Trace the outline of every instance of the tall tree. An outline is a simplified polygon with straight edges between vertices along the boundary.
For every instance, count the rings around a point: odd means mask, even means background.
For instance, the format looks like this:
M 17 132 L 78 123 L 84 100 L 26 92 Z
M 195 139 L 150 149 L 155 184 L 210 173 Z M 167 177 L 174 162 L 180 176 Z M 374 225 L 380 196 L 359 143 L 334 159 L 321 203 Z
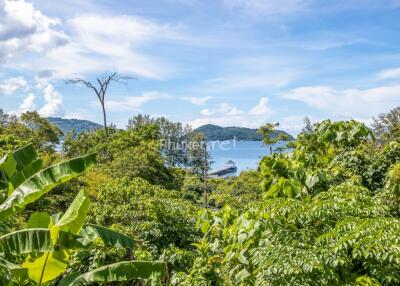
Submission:
M 287 141 L 291 138 L 285 133 L 277 133 L 275 129 L 279 126 L 279 123 L 267 123 L 259 128 L 257 131 L 261 134 L 263 138 L 263 142 L 265 145 L 269 145 L 270 151 L 271 154 L 272 152 L 272 145 L 280 141 Z
M 6 127 L 4 126 L 7 124 L 9 117 L 9 115 L 3 111 L 4 110 L 0 108 L 0 128 Z
M 127 130 L 137 130 L 144 126 L 155 123 L 154 122 L 154 119 L 149 116 L 151 115 L 144 114 L 140 114 L 140 113 L 136 115 L 129 119 L 128 120 Z
M 182 166 L 186 166 L 188 161 L 187 156 L 188 156 L 185 144 L 187 135 L 192 131 L 189 125 L 184 126 L 179 122 L 173 122 L 164 117 L 154 118 L 148 115 L 138 114 L 129 119 L 127 127 L 128 130 L 132 130 L 139 131 L 139 130 L 152 125 L 157 127 L 159 138 L 161 142 L 161 149 L 166 163 L 169 167 Z
M 208 202 L 208 187 L 207 183 L 208 175 L 212 162 L 210 153 L 208 152 L 206 139 L 203 133 L 196 132 L 192 132 L 189 136 L 188 151 L 188 157 L 189 165 L 193 173 L 199 175 L 203 183 L 203 187 L 204 203 L 207 208 Z
M 303 121 L 304 122 L 304 126 L 301 131 L 303 133 L 312 133 L 314 129 L 313 125 L 310 119 L 306 116 Z
M 21 114 L 20 121 L 27 127 L 29 131 L 27 135 L 27 139 L 31 141 L 35 146 L 41 150 L 50 152 L 54 151 L 55 145 L 60 143 L 59 139 L 63 134 L 61 130 L 57 126 L 52 124 L 45 118 L 41 117 L 37 111 L 28 112 Z
M 400 107 L 396 107 L 388 112 L 389 113 L 384 113 L 380 114 L 377 118 L 373 118 L 372 126 L 376 136 L 378 140 L 382 142 L 386 142 L 396 140 L 400 140 Z
M 97 77 L 96 84 L 82 78 L 69 79 L 65 81 L 68 84 L 80 84 L 85 86 L 93 90 L 99 101 L 102 109 L 104 128 L 106 137 L 108 137 L 107 121 L 105 105 L 105 95 L 106 97 L 108 87 L 111 82 L 126 83 L 126 81 L 131 79 L 135 79 L 135 77 L 124 75 L 118 74 L 117 72 L 113 72 L 102 77 Z

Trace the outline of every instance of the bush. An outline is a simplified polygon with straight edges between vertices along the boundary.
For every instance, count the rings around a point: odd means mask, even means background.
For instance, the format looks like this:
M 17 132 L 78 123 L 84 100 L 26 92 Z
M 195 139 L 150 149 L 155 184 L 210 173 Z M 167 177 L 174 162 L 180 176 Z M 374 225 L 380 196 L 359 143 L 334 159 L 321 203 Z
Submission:
M 99 186 L 96 200 L 90 212 L 91 221 L 109 226 L 113 225 L 141 241 L 143 247 L 149 250 L 155 255 L 161 254 L 163 250 L 173 245 L 180 248 L 191 249 L 190 244 L 199 239 L 199 233 L 195 226 L 196 219 L 194 214 L 198 211 L 197 207 L 188 201 L 182 199 L 179 192 L 164 189 L 158 186 L 155 186 L 140 178 L 136 178 L 131 181 L 125 178 L 123 179 L 116 179 L 108 183 Z

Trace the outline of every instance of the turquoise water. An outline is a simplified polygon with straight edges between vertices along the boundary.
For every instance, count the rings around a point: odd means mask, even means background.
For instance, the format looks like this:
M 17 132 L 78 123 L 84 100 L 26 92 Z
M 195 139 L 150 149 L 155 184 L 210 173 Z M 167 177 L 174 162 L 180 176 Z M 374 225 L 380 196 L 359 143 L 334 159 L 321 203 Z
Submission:
M 237 167 L 237 173 L 231 173 L 228 175 L 238 175 L 242 170 L 256 169 L 259 163 L 263 156 L 268 155 L 270 150 L 268 146 L 263 145 L 261 141 L 232 141 L 212 141 L 208 142 L 208 147 L 211 158 L 214 162 L 211 166 L 212 170 L 220 169 L 220 168 L 224 167 L 225 163 L 230 160 L 234 161 Z

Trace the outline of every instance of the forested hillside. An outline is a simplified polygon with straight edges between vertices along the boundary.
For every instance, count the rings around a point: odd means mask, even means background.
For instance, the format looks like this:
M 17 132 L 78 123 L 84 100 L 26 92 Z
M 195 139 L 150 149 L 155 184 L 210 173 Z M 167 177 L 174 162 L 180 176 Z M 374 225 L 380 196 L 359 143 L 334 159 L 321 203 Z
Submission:
M 102 128 L 102 126 L 96 123 L 87 120 L 73 119 L 67 119 L 56 117 L 47 117 L 48 121 L 53 124 L 60 128 L 65 135 L 68 131 L 70 131 L 74 130 L 74 132 L 79 133 L 87 131 L 91 131 L 97 129 Z
M 204 134 L 207 140 L 213 141 L 216 140 L 232 140 L 234 137 L 237 140 L 260 141 L 262 141 L 263 137 L 256 129 L 247 128 L 243 127 L 221 127 L 216 125 L 208 124 L 199 127 L 195 129 L 196 132 L 200 132 Z M 285 132 L 280 130 L 274 130 L 273 134 L 270 136 L 274 137 L 278 136 L 282 134 L 289 136 L 290 140 L 293 140 L 293 137 Z
M 286 152 L 277 152 L 263 158 L 257 170 L 246 171 L 235 177 L 214 179 L 207 176 L 210 160 L 204 147 L 205 137 L 178 122 L 138 115 L 130 119 L 126 129 L 107 128 L 108 136 L 103 129 L 66 134 L 61 153 L 54 150 L 60 142 L 61 130 L 36 112 L 27 112 L 18 117 L 0 111 L 0 277 L 0 285 L 205 285 L 360 285 L 400 285 L 400 117 L 398 108 L 375 119 L 372 129 L 354 120 L 337 122 L 326 120 L 313 124 L 308 121 L 296 140 L 287 142 Z M 265 145 L 275 142 L 269 136 L 277 125 L 267 124 L 259 128 Z M 163 144 L 167 142 L 179 143 L 183 137 L 190 143 L 187 149 L 175 148 L 177 144 Z

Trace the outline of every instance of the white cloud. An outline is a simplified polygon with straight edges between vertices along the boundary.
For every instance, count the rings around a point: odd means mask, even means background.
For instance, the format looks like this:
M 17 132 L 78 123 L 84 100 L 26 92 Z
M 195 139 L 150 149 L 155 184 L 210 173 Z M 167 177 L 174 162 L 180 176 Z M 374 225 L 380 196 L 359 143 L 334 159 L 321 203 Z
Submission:
M 27 86 L 27 81 L 22 77 L 13 77 L 15 78 L 10 78 L 8 79 L 3 81 L 0 85 L 0 94 L 9 95 L 21 89 L 25 89 Z
M 207 116 L 208 116 L 216 114 L 221 114 L 227 116 L 233 116 L 237 115 L 244 114 L 244 112 L 238 109 L 234 106 L 231 104 L 223 102 L 224 103 L 220 103 L 215 109 L 205 109 L 201 110 L 201 114 Z
M 384 112 L 400 104 L 400 85 L 395 85 L 391 86 L 384 86 L 367 89 L 337 89 L 325 86 L 318 86 L 302 87 L 291 90 L 281 96 L 285 98 L 303 102 L 310 106 L 330 113 L 335 116 L 339 116 L 349 118 L 357 118 L 355 117 L 365 118 Z
M 124 98 L 123 100 L 115 101 L 114 100 L 106 101 L 106 107 L 107 107 L 112 110 L 136 110 L 140 109 L 141 106 L 151 101 L 155 101 L 156 100 L 169 98 L 168 94 L 163 92 L 155 91 L 150 91 L 148 92 L 143 92 L 142 95 L 138 96 L 133 96 Z
M 301 132 L 305 125 L 304 122 L 305 117 L 308 117 L 312 123 L 318 122 L 322 120 L 318 119 L 318 120 L 313 117 L 306 115 L 300 116 L 296 115 L 292 115 L 290 116 L 286 116 L 279 120 L 279 125 L 278 129 L 285 131 L 293 135 L 295 135 Z
M 214 124 L 224 126 L 239 126 L 256 128 L 265 123 L 267 118 L 273 113 L 268 104 L 268 97 L 262 97 L 257 105 L 256 105 L 247 112 L 237 109 L 234 105 L 227 103 L 220 103 L 216 108 L 212 109 L 205 109 L 201 110 L 201 114 L 205 117 L 193 120 L 189 123 L 194 127 L 197 127 L 206 124 Z
M 214 114 L 216 113 L 212 110 L 208 109 L 202 109 L 201 112 L 202 115 L 209 116 Z
M 21 0 L 16 1 L 6 0 L 0 0 L 0 63 L 4 62 L 23 52 L 42 52 L 64 44 L 68 41 L 68 37 L 63 32 L 55 30 L 54 27 L 60 24 L 59 19 L 46 16 L 34 8 L 32 4 Z
M 382 71 L 377 74 L 377 78 L 380 79 L 384 80 L 387 79 L 400 79 L 400 68 L 393 68 L 389 69 L 386 69 Z
M 168 61 L 160 58 L 152 52 L 143 52 L 149 44 L 156 44 L 162 46 L 170 44 L 174 45 L 178 43 L 195 44 L 201 41 L 185 32 L 181 25 L 174 26 L 140 17 L 125 15 L 112 16 L 99 12 L 95 14 L 81 14 L 64 22 L 57 18 L 49 17 L 24 0 L 0 0 L 0 64 L 9 62 L 6 67 L 38 71 L 43 70 L 52 70 L 54 75 L 60 78 L 80 76 L 90 73 L 109 71 L 116 71 L 156 79 L 163 79 L 168 77 L 176 71 Z M 12 57 L 12 65 L 9 61 Z
M 143 51 L 143 47 L 151 43 L 157 43 L 161 45 L 185 41 L 186 37 L 182 36 L 181 28 L 149 20 L 139 17 L 123 15 L 118 16 L 96 15 L 80 15 L 70 20 L 65 24 L 68 28 L 70 40 L 68 44 L 49 51 L 43 58 L 39 58 L 32 63 L 37 70 L 49 69 L 54 70 L 58 77 L 68 77 L 98 72 L 111 71 L 132 74 L 142 77 L 157 79 L 165 79 L 175 71 L 168 62 Z M 20 66 L 29 67 L 21 61 Z
M 42 90 L 43 94 L 45 103 L 44 106 L 39 109 L 39 113 L 43 116 L 47 117 L 50 116 L 63 116 L 64 114 L 63 103 L 62 95 L 56 90 L 54 88 L 51 84 L 47 84 L 43 86 L 42 87 L 39 83 L 38 87 L 43 89 Z
M 24 98 L 19 108 L 19 112 L 22 113 L 27 112 L 25 111 L 30 111 L 35 110 L 36 107 L 35 102 L 35 96 L 33 93 L 29 93 L 27 97 Z
M 189 102 L 195 105 L 199 105 L 200 106 L 205 105 L 207 101 L 208 101 L 213 98 L 210 96 L 206 96 L 202 97 L 181 97 L 181 99 Z
M 221 126 L 238 126 L 252 128 L 257 128 L 262 125 L 266 123 L 265 118 L 258 116 L 239 115 L 229 116 L 223 116 L 219 116 L 209 117 L 198 118 L 191 121 L 189 123 L 194 129 L 202 125 L 209 124 L 213 124 Z
M 265 115 L 267 116 L 271 114 L 272 112 L 269 106 L 268 105 L 268 101 L 269 101 L 267 97 L 262 97 L 257 105 L 254 106 L 249 112 L 250 115 Z

